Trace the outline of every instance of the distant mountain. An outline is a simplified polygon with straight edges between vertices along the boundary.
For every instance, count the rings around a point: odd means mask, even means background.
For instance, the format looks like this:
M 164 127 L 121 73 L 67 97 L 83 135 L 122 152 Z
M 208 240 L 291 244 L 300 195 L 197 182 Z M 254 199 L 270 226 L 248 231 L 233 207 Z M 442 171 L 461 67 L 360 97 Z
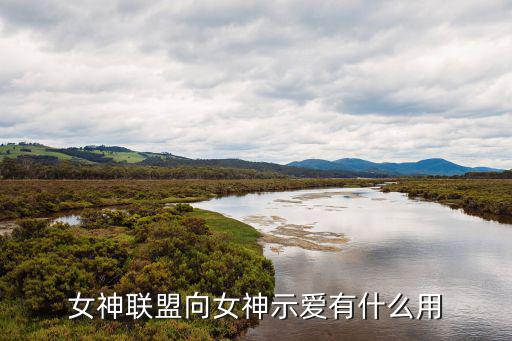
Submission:
M 251 169 L 263 172 L 272 172 L 284 174 L 294 177 L 331 177 L 335 178 L 346 177 L 377 177 L 411 175 L 462 175 L 469 172 L 500 172 L 503 170 L 483 167 L 474 168 L 462 166 L 440 158 L 422 160 L 417 162 L 393 163 L 378 163 L 356 158 L 347 158 L 331 161 L 319 159 L 309 159 L 284 165 L 267 162 L 255 162 L 238 159 L 193 159 L 168 153 L 139 152 L 120 146 L 91 145 L 83 147 L 55 148 L 36 143 L 22 143 L 16 143 L 0 144 L 0 161 L 4 158 L 27 158 L 37 162 L 53 163 L 63 160 L 87 164 L 132 164 L 168 167 L 188 166 L 195 167 L 217 167 Z
M 302 167 L 323 170 L 343 170 L 355 172 L 365 172 L 384 173 L 393 176 L 406 175 L 404 176 L 415 175 L 440 175 L 444 176 L 461 175 L 470 172 L 500 172 L 504 170 L 485 167 L 470 167 L 462 166 L 441 158 L 437 158 L 427 159 L 416 162 L 392 163 L 387 162 L 381 163 L 377 163 L 361 159 L 353 158 L 344 158 L 338 160 L 330 161 L 319 159 L 309 159 L 301 161 L 289 162 L 288 166 Z
M 241 168 L 239 169 L 253 169 L 262 172 L 274 172 L 288 175 L 293 177 L 312 178 L 342 178 L 365 177 L 384 177 L 388 175 L 382 172 L 366 171 L 355 171 L 339 169 L 318 169 L 285 165 L 267 162 L 256 162 L 237 159 L 164 159 L 160 157 L 151 157 L 139 163 L 145 165 L 170 167 L 183 166 L 212 167 Z

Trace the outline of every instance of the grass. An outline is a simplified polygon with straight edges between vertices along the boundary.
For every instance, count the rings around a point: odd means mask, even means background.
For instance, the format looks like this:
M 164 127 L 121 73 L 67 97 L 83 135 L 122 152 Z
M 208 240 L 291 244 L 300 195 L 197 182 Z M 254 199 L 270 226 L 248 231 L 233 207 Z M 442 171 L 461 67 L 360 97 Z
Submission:
M 207 227 L 214 233 L 219 234 L 227 237 L 231 241 L 239 245 L 241 245 L 257 251 L 261 252 L 261 247 L 257 241 L 261 235 L 259 232 L 249 225 L 234 219 L 225 216 L 219 213 L 195 208 L 193 212 L 189 213 L 190 216 L 205 219 Z
M 201 325 L 177 320 L 160 320 L 150 321 L 144 324 L 135 322 L 128 329 L 125 323 L 115 321 L 95 320 L 70 320 L 66 318 L 32 318 L 26 311 L 22 302 L 17 300 L 0 301 L 0 325 L 2 329 L 0 340 L 110 340 L 157 340 L 161 339 L 176 340 L 213 340 L 207 328 Z
M 0 160 L 6 157 L 15 158 L 20 155 L 39 156 L 54 156 L 62 160 L 68 160 L 72 159 L 72 156 L 55 151 L 50 151 L 46 149 L 53 149 L 47 146 L 39 146 L 29 145 L 25 146 L 21 145 L 5 145 L 0 147 Z M 98 154 L 103 154 L 107 157 L 111 157 L 116 162 L 120 162 L 135 163 L 143 161 L 147 157 L 138 152 L 114 152 L 96 150 L 91 151 Z M 20 150 L 29 148 L 30 152 Z M 84 159 L 83 162 L 91 163 Z
M 103 154 L 106 156 L 104 157 L 109 157 L 113 159 L 113 161 L 117 162 L 121 162 L 134 163 L 140 162 L 146 159 L 146 157 L 137 152 L 133 151 L 134 152 L 117 152 L 105 151 L 93 150 L 95 151 L 90 151 L 99 154 Z
M 34 155 L 48 156 L 52 156 L 57 157 L 61 160 L 70 160 L 72 157 L 68 155 L 57 152 L 45 150 L 50 147 L 44 146 L 37 146 L 29 145 L 31 146 L 9 145 L 5 145 L 0 147 L 0 160 L 6 157 L 15 158 L 21 155 L 29 155 L 36 156 Z M 22 151 L 21 149 L 30 149 L 30 152 L 26 151 Z

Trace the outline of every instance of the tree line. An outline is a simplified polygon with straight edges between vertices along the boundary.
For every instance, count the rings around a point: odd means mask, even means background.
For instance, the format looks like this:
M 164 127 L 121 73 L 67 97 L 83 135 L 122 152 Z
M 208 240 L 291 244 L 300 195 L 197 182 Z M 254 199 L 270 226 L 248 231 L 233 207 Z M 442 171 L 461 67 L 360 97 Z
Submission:
M 5 179 L 267 179 L 286 178 L 286 175 L 268 171 L 259 171 L 252 169 L 247 169 L 220 167 L 204 166 L 200 167 L 188 166 L 165 167 L 159 166 L 133 165 L 108 163 L 109 164 L 87 164 L 70 161 L 59 160 L 55 157 L 49 156 L 27 157 L 21 156 L 15 159 L 6 157 L 0 164 L 0 178 Z

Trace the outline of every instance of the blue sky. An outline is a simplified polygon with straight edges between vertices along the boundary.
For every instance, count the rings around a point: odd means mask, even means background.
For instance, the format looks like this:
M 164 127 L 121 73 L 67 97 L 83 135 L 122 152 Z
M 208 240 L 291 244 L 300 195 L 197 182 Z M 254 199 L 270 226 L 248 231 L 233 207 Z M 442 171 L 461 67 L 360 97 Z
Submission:
M 20 1 L 0 0 L 0 138 L 1 142 L 25 140 L 60 146 L 95 144 L 116 144 L 149 151 L 166 151 L 191 157 L 234 157 L 281 162 L 311 158 L 337 159 L 344 157 L 358 157 L 378 161 L 408 161 L 431 157 L 443 157 L 462 164 L 512 168 L 512 3 L 508 1 L 330 1 L 310 2 L 278 1 L 49 1 Z

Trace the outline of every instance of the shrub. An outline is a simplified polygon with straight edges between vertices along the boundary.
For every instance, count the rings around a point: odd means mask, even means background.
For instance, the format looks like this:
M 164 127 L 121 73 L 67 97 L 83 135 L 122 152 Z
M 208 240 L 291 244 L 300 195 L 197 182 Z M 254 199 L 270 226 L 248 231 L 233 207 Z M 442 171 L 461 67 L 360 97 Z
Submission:
M 191 212 L 193 211 L 193 207 L 189 204 L 185 203 L 179 203 L 175 205 L 176 210 L 180 213 Z
M 93 338 L 98 335 L 125 338 L 147 339 L 151 334 L 155 337 L 218 339 L 234 336 L 250 325 L 248 320 L 206 320 L 147 322 L 81 321 L 85 323 L 69 325 L 66 316 L 70 314 L 71 305 L 67 298 L 75 297 L 79 291 L 86 297 L 97 297 L 100 292 L 135 293 L 150 293 L 154 299 L 156 294 L 173 292 L 185 295 L 198 291 L 205 295 L 218 297 L 225 291 L 229 297 L 243 297 L 245 293 L 272 296 L 274 287 L 273 267 L 271 262 L 256 252 L 210 232 L 203 219 L 189 217 L 184 213 L 177 214 L 163 207 L 136 207 L 126 211 L 101 210 L 85 214 L 81 227 L 71 227 L 64 223 L 50 224 L 48 220 L 36 219 L 22 221 L 11 237 L 0 238 L 0 302 L 18 302 L 25 309 L 17 314 L 30 321 L 35 317 L 42 323 L 36 327 L 25 327 L 32 337 L 50 337 L 73 338 L 77 336 Z M 110 226 L 123 226 L 132 228 L 110 228 Z M 182 205 L 187 211 L 191 205 Z
M 15 240 L 22 241 L 28 239 L 42 236 L 45 230 L 48 225 L 48 219 L 28 219 L 26 220 L 20 221 L 13 231 L 12 236 Z

